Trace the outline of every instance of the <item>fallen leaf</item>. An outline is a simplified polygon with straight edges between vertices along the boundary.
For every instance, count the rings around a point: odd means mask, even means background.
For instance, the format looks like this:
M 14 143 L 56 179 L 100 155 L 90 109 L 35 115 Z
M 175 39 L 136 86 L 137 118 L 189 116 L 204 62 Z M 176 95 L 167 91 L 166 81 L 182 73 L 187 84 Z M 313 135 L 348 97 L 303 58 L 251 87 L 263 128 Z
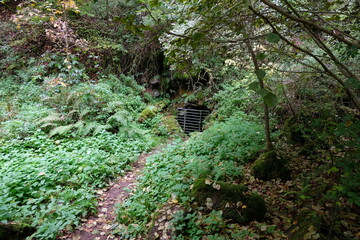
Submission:
M 206 179 L 205 182 L 205 184 L 210 185 L 212 184 L 212 180 Z
M 220 190 L 221 186 L 219 184 L 213 183 L 213 185 L 212 185 L 214 189 Z
M 104 224 L 103 229 L 107 230 L 111 229 L 111 225 L 105 225 Z
M 244 204 L 240 201 L 238 202 L 237 202 L 236 206 L 239 207 L 240 207 Z
M 212 199 L 211 198 L 207 198 L 206 201 L 206 205 L 208 209 L 212 209 L 213 205 Z

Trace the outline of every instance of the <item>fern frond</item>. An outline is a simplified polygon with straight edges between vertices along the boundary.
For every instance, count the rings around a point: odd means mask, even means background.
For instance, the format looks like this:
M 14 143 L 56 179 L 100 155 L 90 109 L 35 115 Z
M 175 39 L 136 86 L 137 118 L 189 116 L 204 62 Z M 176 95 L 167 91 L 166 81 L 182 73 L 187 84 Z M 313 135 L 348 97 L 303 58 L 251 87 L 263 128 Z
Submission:
M 73 116 L 80 111 L 74 109 L 72 110 L 68 113 L 66 115 L 66 120 L 77 119 L 73 117 Z
M 111 101 L 113 102 L 108 102 L 105 108 L 103 109 L 108 112 L 112 112 L 118 109 L 124 108 L 123 107 L 124 103 L 121 101 Z
M 76 122 L 74 125 L 73 123 L 73 127 L 79 129 L 84 127 L 85 125 L 84 121 L 80 121 Z
M 78 95 L 76 91 L 71 91 L 73 92 L 70 92 L 66 99 L 66 102 L 69 106 L 71 103 L 71 102 L 76 100 Z
M 88 135 L 89 135 L 90 132 L 98 126 L 100 125 L 99 123 L 95 122 L 89 122 L 91 123 L 87 123 L 83 129 L 81 133 L 81 134 L 85 136 Z
M 46 122 L 48 123 L 45 123 L 39 127 L 43 129 L 44 129 L 48 127 L 56 127 L 59 125 L 57 123 L 51 122 Z
M 53 113 L 48 116 L 39 120 L 38 122 L 37 120 L 37 124 L 52 122 L 56 122 L 60 121 L 58 122 L 64 121 L 60 114 L 56 113 Z
M 124 114 L 118 114 L 118 113 L 108 118 L 107 123 L 108 124 L 114 125 L 118 125 L 123 126 L 127 124 L 127 120 L 126 116 L 122 115 Z M 117 123 L 119 124 L 114 124 Z
M 84 108 L 86 109 L 81 110 L 79 114 L 79 118 L 82 119 L 83 119 L 83 117 L 87 115 L 90 111 L 90 109 L 88 108 Z
M 52 136 L 58 135 L 62 136 L 69 132 L 74 126 L 72 123 L 71 125 L 61 126 L 55 128 L 50 131 L 49 136 L 50 137 L 54 137 Z
M 85 128 L 85 122 L 80 120 L 81 121 L 79 121 L 74 124 L 73 125 L 75 129 L 77 129 L 76 133 L 77 131 L 77 133 L 82 135 L 83 132 Z
M 105 125 L 98 125 L 95 129 L 93 133 L 93 135 L 97 135 L 98 134 L 104 130 L 106 130 L 112 128 L 112 126 L 107 124 Z
M 128 124 L 132 119 L 129 112 L 125 111 L 118 111 L 120 112 L 116 112 L 115 114 L 108 118 L 107 123 L 108 124 L 110 124 L 120 126 L 127 126 Z M 116 124 L 117 123 L 119 124 Z

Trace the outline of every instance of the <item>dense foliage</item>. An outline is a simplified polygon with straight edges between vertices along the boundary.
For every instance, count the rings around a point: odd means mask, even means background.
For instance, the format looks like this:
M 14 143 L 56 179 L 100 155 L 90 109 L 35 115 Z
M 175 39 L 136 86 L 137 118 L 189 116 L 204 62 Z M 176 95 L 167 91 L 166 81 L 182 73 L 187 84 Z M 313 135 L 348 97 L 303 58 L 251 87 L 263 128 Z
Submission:
M 0 163 L 1 173 L 1 206 L 0 217 L 3 223 L 14 221 L 25 223 L 37 228 L 34 236 L 38 239 L 46 239 L 53 238 L 64 228 L 79 224 L 80 218 L 85 216 L 90 212 L 96 212 L 95 189 L 105 186 L 107 180 L 123 173 L 142 151 L 148 150 L 151 144 L 143 139 L 131 140 L 124 136 L 106 133 L 102 133 L 95 137 L 69 140 L 53 140 L 39 132 L 22 140 L 13 140 L 6 143 L 2 143 Z
M 53 239 L 80 224 L 80 219 L 97 212 L 97 189 L 107 186 L 109 181 L 128 172 L 141 153 L 151 150 L 162 139 L 172 143 L 147 159 L 137 187 L 127 200 L 119 203 L 113 234 L 126 238 L 160 238 L 159 234 L 179 239 L 358 239 L 359 198 L 360 120 L 360 73 L 358 67 L 360 56 L 359 2 L 336 0 L 320 1 L 273 0 L 213 1 L 102 0 L 94 1 L 72 0 L 22 1 L 0 0 L 0 188 L 0 239 L 12 225 L 30 229 L 29 239 Z M 204 132 L 185 136 L 176 120 L 176 106 L 212 110 L 206 121 Z M 196 196 L 196 191 L 219 192 L 225 189 L 226 195 L 238 195 L 266 206 L 267 215 L 244 221 L 242 210 L 252 212 L 251 206 L 238 199 L 233 204 L 228 198 L 217 202 L 210 197 L 202 198 Z M 229 207 L 238 212 L 226 218 Z M 256 172 L 269 173 L 264 179 Z M 287 177 L 275 175 L 283 170 Z
M 151 230 L 146 228 L 156 216 L 156 212 L 168 203 L 175 204 L 179 203 L 188 207 L 193 199 L 189 195 L 194 179 L 204 178 L 211 184 L 220 180 L 227 181 L 241 181 L 243 175 L 242 164 L 247 163 L 255 158 L 264 140 L 260 133 L 261 127 L 243 114 L 239 113 L 238 115 L 230 118 L 222 123 L 214 124 L 201 135 L 193 135 L 186 143 L 175 142 L 161 152 L 148 158 L 146 167 L 136 192 L 128 201 L 121 205 L 118 211 L 120 225 L 116 231 L 124 237 L 129 238 L 140 233 L 150 234 Z M 221 214 L 213 212 L 201 217 L 195 212 L 199 209 L 189 209 L 185 212 L 181 209 L 173 220 L 173 226 L 179 234 L 177 239 L 200 239 L 205 235 L 211 236 L 221 229 L 225 231 Z M 227 233 L 232 237 L 237 236 L 236 229 Z

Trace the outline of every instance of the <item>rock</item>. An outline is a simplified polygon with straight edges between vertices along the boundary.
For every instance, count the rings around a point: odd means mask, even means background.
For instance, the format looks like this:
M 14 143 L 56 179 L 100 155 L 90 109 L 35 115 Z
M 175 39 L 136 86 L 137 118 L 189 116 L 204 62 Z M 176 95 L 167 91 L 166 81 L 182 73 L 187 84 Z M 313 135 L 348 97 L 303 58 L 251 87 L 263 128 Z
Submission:
M 139 122 L 143 122 L 148 119 L 150 119 L 157 115 L 158 111 L 159 111 L 157 107 L 150 105 L 151 106 L 147 106 L 140 114 L 138 120 Z
M 284 181 L 291 179 L 290 178 L 290 172 L 288 168 L 286 166 L 286 161 L 277 155 L 275 151 L 271 151 L 261 154 L 259 157 L 255 162 L 252 168 L 252 172 L 255 177 L 262 180 L 269 180 L 279 178 Z
M 175 116 L 171 115 L 170 116 L 166 116 L 162 117 L 161 121 L 161 125 L 166 131 L 168 135 L 175 134 L 180 134 L 182 131 L 180 126 Z
M 251 221 L 256 220 L 260 221 L 264 216 L 266 212 L 266 206 L 264 200 L 259 196 L 255 194 L 249 194 L 245 193 L 248 189 L 245 185 L 239 185 L 231 184 L 221 181 L 216 182 L 221 187 L 215 188 L 211 185 L 207 185 L 204 178 L 200 178 L 194 182 L 191 194 L 200 205 L 205 206 L 207 202 L 211 199 L 212 203 L 212 209 L 219 210 L 223 210 L 223 217 L 227 219 L 231 219 L 235 222 L 242 224 L 247 223 Z

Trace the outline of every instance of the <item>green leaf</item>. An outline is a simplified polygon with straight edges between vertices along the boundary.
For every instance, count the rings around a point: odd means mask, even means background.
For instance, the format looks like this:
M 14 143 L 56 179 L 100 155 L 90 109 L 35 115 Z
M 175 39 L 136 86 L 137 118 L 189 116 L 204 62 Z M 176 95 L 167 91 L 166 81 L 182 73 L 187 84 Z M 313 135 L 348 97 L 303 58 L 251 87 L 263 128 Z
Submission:
M 160 0 L 153 0 L 149 2 L 149 4 L 150 8 L 159 7 L 160 6 L 159 1 Z
M 269 91 L 263 88 L 259 89 L 257 92 L 263 99 L 268 95 Z
M 194 41 L 198 41 L 202 39 L 204 36 L 204 34 L 202 33 L 195 33 L 192 38 L 193 38 Z
M 267 56 L 267 55 L 263 53 L 260 53 L 256 55 L 256 57 L 259 61 L 263 61 Z
M 350 77 L 352 78 L 347 79 L 345 83 L 347 87 L 351 88 L 360 89 L 360 81 L 359 81 L 354 77 Z
M 250 90 L 257 91 L 260 87 L 260 85 L 258 81 L 253 81 L 255 82 L 250 83 L 248 87 L 249 87 Z
M 278 43 L 280 40 L 280 36 L 278 34 L 274 33 L 269 33 L 266 38 L 268 42 L 273 43 Z
M 265 103 L 268 107 L 273 107 L 278 103 L 278 99 L 275 94 L 274 94 L 270 92 L 268 92 L 268 94 L 264 97 L 263 98 L 263 99 Z
M 264 70 L 260 69 L 259 69 L 255 71 L 255 73 L 259 80 L 260 78 L 260 80 L 263 79 L 265 77 L 266 73 Z

